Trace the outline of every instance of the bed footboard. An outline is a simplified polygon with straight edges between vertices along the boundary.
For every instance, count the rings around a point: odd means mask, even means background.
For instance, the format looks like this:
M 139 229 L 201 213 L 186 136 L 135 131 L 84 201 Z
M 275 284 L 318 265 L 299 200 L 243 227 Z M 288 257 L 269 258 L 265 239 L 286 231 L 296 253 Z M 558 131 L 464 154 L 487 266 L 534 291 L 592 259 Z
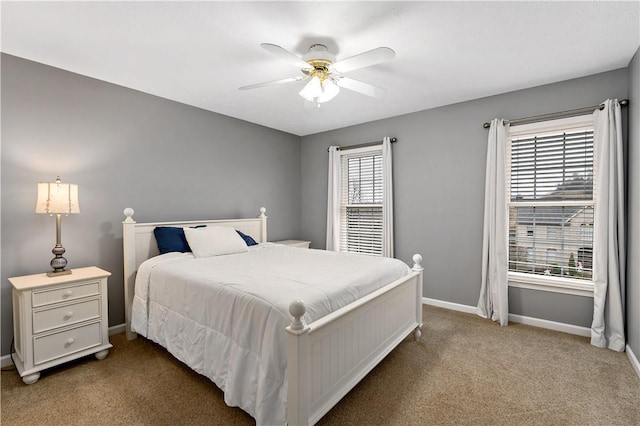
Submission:
M 420 339 L 422 323 L 422 293 L 423 269 L 420 264 L 422 260 L 421 255 L 415 255 L 412 273 L 329 315 L 307 325 L 302 318 L 306 309 L 303 301 L 298 300 L 291 302 L 290 311 L 294 321 L 287 327 L 288 361 L 287 419 L 288 425 L 313 425 L 325 414 L 391 351 L 407 336 L 413 332 L 416 339 Z

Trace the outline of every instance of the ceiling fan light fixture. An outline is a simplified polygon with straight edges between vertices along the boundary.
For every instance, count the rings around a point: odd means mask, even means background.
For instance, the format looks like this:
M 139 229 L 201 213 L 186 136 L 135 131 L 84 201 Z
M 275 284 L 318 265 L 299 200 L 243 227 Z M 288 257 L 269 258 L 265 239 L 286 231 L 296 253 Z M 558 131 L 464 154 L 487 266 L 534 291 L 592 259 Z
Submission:
M 314 102 L 316 98 L 320 95 L 322 91 L 322 87 L 321 82 L 319 77 L 313 76 L 310 80 L 298 94 L 310 102 Z
M 317 103 L 322 103 L 327 102 L 335 97 L 340 91 L 339 87 L 329 78 L 322 79 L 315 74 L 299 93 L 300 96 L 310 102 Z
M 322 94 L 318 98 L 318 103 L 326 102 L 334 98 L 338 94 L 340 90 L 337 84 L 334 83 L 331 79 L 327 78 L 322 83 Z

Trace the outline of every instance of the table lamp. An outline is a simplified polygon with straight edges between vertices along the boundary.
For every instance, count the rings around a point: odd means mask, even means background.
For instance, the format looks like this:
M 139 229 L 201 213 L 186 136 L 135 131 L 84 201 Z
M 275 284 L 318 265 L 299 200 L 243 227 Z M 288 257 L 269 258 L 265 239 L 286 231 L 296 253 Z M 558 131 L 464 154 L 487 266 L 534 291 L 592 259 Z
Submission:
M 42 214 L 56 215 L 56 244 L 52 251 L 55 256 L 49 264 L 54 269 L 46 274 L 50 277 L 71 274 L 71 270 L 64 270 L 67 264 L 67 260 L 63 255 L 65 251 L 61 244 L 61 215 L 76 214 L 80 213 L 78 199 L 78 185 L 62 183 L 59 175 L 55 182 L 45 183 L 41 182 L 37 184 L 37 199 L 35 213 Z

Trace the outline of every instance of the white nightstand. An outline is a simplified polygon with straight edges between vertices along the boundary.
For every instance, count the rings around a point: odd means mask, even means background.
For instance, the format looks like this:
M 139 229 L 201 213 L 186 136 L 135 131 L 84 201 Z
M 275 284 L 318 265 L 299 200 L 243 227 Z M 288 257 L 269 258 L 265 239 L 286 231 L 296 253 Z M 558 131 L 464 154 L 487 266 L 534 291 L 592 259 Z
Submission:
M 308 249 L 310 245 L 310 241 L 292 240 L 283 240 L 279 241 L 275 241 L 274 243 L 279 244 L 300 248 L 306 248 Z
M 51 278 L 44 274 L 8 278 L 13 286 L 14 362 L 25 384 L 33 384 L 39 379 L 41 370 L 94 353 L 97 359 L 104 359 L 112 346 L 108 339 L 107 280 L 111 273 L 96 267 L 72 269 L 72 274 Z

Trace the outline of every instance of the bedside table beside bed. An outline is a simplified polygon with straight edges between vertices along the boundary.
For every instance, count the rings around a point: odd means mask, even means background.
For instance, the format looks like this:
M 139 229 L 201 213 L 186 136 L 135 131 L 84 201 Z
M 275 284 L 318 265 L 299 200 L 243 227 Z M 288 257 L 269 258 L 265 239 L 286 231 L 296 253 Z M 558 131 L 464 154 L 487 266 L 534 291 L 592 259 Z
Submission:
M 25 384 L 35 383 L 40 378 L 40 371 L 93 353 L 97 359 L 104 359 L 112 346 L 108 339 L 107 280 L 111 273 L 96 267 L 87 267 L 72 270 L 71 274 L 54 277 L 49 277 L 46 273 L 9 278 L 13 288 L 14 351 L 12 357 L 17 369 Z
M 274 243 L 293 247 L 302 248 L 306 248 L 308 249 L 310 245 L 310 241 L 294 240 L 283 240 L 279 241 L 275 241 Z

